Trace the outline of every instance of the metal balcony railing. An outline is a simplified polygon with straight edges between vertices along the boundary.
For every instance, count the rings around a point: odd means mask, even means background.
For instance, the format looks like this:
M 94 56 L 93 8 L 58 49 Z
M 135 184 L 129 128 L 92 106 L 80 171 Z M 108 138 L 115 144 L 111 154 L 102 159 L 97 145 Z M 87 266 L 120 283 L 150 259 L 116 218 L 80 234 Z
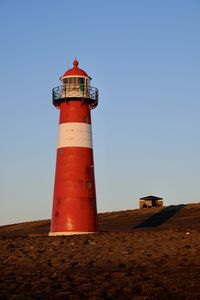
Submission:
M 85 85 L 64 84 L 66 85 L 56 86 L 52 91 L 53 103 L 56 107 L 59 107 L 61 102 L 68 101 L 72 99 L 77 100 L 81 98 L 84 99 L 90 103 L 90 108 L 95 108 L 98 104 L 98 89 L 94 87 L 88 87 Z

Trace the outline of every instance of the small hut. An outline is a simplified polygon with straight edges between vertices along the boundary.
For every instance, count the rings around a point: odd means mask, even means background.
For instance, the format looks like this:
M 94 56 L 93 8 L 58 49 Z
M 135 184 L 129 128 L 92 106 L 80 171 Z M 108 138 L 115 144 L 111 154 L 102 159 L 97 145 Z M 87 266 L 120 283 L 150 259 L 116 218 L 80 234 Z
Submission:
M 140 209 L 147 208 L 158 207 L 162 207 L 163 205 L 163 198 L 158 197 L 154 196 L 150 195 L 152 196 L 148 196 L 140 198 L 139 203 L 139 207 Z

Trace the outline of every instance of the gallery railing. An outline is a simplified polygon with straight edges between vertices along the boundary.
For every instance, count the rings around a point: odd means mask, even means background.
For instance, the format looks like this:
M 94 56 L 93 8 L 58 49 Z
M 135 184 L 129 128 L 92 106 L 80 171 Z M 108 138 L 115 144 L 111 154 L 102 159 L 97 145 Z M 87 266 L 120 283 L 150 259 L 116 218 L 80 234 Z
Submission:
M 52 91 L 53 104 L 57 107 L 59 107 L 61 102 L 72 100 L 72 99 L 77 100 L 81 98 L 84 99 L 90 103 L 90 108 L 95 108 L 98 104 L 98 89 L 94 87 L 88 87 L 85 85 L 64 84 L 66 85 L 56 86 Z

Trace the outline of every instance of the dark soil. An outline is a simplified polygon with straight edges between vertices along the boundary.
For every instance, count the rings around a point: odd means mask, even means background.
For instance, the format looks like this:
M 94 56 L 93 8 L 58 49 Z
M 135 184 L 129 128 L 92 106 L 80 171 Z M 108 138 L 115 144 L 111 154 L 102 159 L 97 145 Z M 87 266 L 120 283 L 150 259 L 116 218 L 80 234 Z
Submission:
M 194 300 L 200 299 L 200 203 L 184 206 L 172 206 L 168 208 L 137 210 L 99 214 L 100 233 L 96 234 L 62 237 L 48 237 L 49 221 L 30 222 L 0 227 L 0 250 L 1 254 L 0 261 L 1 268 L 0 285 L 0 299 L 129 299 L 139 300 L 143 299 L 162 300 L 181 299 Z

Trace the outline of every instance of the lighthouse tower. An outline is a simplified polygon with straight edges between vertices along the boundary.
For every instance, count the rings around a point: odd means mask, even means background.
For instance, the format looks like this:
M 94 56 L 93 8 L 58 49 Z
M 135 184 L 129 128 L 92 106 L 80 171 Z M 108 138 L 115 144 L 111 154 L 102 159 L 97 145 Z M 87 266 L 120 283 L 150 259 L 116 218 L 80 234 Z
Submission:
M 57 155 L 55 177 L 51 227 L 49 235 L 60 235 L 83 234 L 97 232 L 97 222 L 96 199 L 94 171 L 93 151 L 92 144 L 91 117 L 91 109 L 94 109 L 98 103 L 98 89 L 90 86 L 91 77 L 83 70 L 78 67 L 79 62 L 75 59 L 73 63 L 73 68 L 67 70 L 60 79 L 63 84 L 53 89 L 53 105 L 60 110 L 60 115 L 58 136 Z

